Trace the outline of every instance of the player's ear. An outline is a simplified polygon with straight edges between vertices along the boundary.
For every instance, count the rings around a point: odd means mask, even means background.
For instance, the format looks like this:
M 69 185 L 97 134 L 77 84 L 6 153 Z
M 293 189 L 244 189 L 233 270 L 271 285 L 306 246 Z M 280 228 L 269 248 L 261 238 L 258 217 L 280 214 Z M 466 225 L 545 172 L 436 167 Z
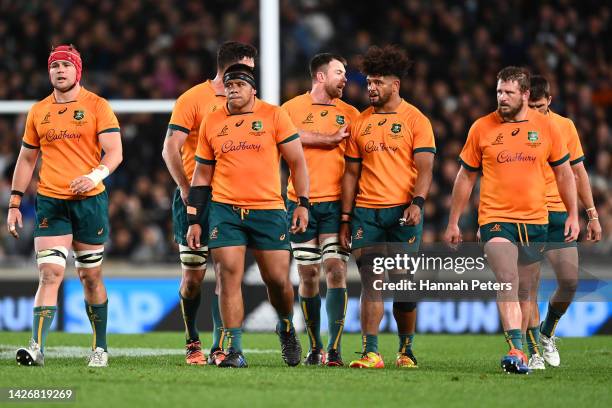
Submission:
M 392 83 L 392 88 L 395 92 L 399 93 L 400 91 L 400 85 L 401 83 L 399 79 L 394 79 Z
M 316 76 L 318 81 L 320 82 L 324 82 L 325 80 L 325 73 L 321 71 L 317 71 Z

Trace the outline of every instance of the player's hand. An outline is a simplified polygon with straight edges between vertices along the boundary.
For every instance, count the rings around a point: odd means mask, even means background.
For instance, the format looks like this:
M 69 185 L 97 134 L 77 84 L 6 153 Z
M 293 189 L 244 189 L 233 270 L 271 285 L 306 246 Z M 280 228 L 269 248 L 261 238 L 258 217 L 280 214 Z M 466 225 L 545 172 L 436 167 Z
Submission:
M 350 251 L 351 241 L 351 227 L 350 223 L 341 223 L 339 229 L 339 237 L 340 245 L 346 250 Z
M 189 191 L 190 187 L 189 186 L 185 187 L 187 188 L 179 187 L 180 196 L 185 206 L 187 206 Z
M 96 186 L 93 181 L 89 178 L 85 176 L 80 176 L 75 179 L 71 182 L 69 187 L 71 192 L 75 194 L 83 194 L 94 189 Z
M 308 209 L 302 206 L 298 206 L 293 212 L 292 223 L 289 231 L 293 234 L 301 233 L 305 232 L 308 224 Z
M 578 237 L 579 233 L 579 224 L 577 216 L 568 217 L 565 223 L 564 234 L 565 238 L 565 242 L 569 242 L 576 241 Z
M 330 135 L 324 135 L 321 139 L 322 144 L 328 149 L 332 149 L 339 145 L 345 139 L 350 136 L 346 125 L 341 127 L 334 133 Z
M 202 229 L 199 224 L 193 224 L 189 226 L 186 236 L 188 246 L 193 250 L 199 249 L 201 247 L 200 238 L 201 240 Z
M 403 216 L 400 220 L 400 225 L 412 226 L 420 224 L 421 218 L 421 208 L 416 205 L 412 204 L 403 211 Z
M 23 228 L 22 219 L 22 215 L 19 208 L 9 208 L 7 218 L 7 228 L 9 233 L 16 239 L 20 238 L 16 228 L 16 227 Z
M 461 232 L 457 224 L 448 224 L 447 228 L 444 235 L 444 240 L 451 248 L 456 249 L 458 245 L 462 242 L 462 237 Z
M 587 230 L 586 239 L 589 241 L 597 242 L 601 240 L 602 234 L 602 228 L 598 219 L 593 219 L 595 220 L 590 220 L 587 225 Z

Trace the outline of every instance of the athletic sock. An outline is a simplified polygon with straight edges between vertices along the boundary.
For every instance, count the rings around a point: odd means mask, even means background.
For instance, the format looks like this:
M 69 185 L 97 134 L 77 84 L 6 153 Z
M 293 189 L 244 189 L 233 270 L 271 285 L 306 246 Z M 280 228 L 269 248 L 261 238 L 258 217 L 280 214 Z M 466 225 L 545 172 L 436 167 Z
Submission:
M 410 334 L 398 334 L 399 340 L 399 350 L 397 350 L 401 353 L 405 353 L 407 351 L 412 349 L 413 341 L 414 337 L 414 333 Z
M 526 338 L 526 343 L 531 357 L 536 354 L 540 354 L 538 345 L 539 343 L 539 327 L 531 327 L 527 329 Z
M 323 346 L 320 334 L 320 318 L 321 298 L 318 293 L 315 297 L 299 297 L 300 304 L 303 314 L 310 343 L 310 348 L 313 350 L 320 350 Z
M 212 342 L 211 351 L 218 349 L 223 349 L 224 334 L 224 330 L 221 316 L 219 306 L 219 299 L 217 294 L 213 294 L 211 301 L 211 312 L 213 323 L 213 338 Z
M 564 313 L 558 311 L 554 309 L 549 302 L 546 316 L 544 320 L 540 326 L 540 332 L 546 336 L 550 338 L 550 337 L 554 336 L 554 332 L 557 324 L 560 319 Z
M 40 347 L 41 352 L 43 352 L 46 339 L 48 332 L 57 311 L 57 306 L 39 306 L 33 308 L 33 314 L 32 337 L 33 339 Z
M 377 353 L 378 351 L 378 336 L 376 335 L 369 335 L 367 334 L 362 336 L 362 349 L 363 353 L 373 352 Z
M 347 288 L 331 288 L 327 290 L 326 297 L 326 308 L 328 320 L 328 330 L 329 338 L 327 348 L 327 350 L 335 349 L 340 351 L 341 347 L 341 338 L 344 326 L 347 303 Z
M 290 332 L 294 330 L 293 322 L 292 321 L 293 315 L 292 311 L 291 313 L 286 315 L 278 314 L 278 322 L 276 328 L 278 333 L 285 332 Z
M 92 350 L 99 347 L 107 351 L 106 331 L 107 327 L 108 303 L 108 298 L 103 304 L 90 304 L 85 301 L 86 310 L 92 329 L 93 333 Z
M 199 341 L 199 334 L 196 328 L 196 322 L 197 314 L 201 301 L 201 292 L 195 297 L 190 299 L 182 296 L 179 291 L 181 309 L 185 327 L 185 334 L 186 342 L 189 343 L 195 341 Z
M 523 350 L 522 334 L 520 329 L 511 329 L 504 332 L 505 339 L 508 344 L 510 350 L 514 349 Z
M 225 331 L 228 343 L 228 349 L 231 348 L 237 352 L 242 352 L 242 332 L 241 328 L 226 328 Z

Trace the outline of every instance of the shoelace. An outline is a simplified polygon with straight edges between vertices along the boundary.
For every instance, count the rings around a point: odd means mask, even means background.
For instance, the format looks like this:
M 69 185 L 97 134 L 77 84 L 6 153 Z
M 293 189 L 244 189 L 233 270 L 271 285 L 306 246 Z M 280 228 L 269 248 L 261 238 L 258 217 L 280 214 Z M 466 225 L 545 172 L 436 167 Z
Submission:
M 284 353 L 289 347 L 293 347 L 297 346 L 297 341 L 295 335 L 291 335 L 290 333 L 286 333 L 285 335 L 284 333 L 280 336 L 284 337 L 284 341 L 282 343 L 282 349 Z
M 544 343 L 544 347 L 547 352 L 554 352 L 558 351 L 556 345 L 557 337 L 553 336 L 548 339 L 550 340 Z
M 187 350 L 187 353 L 191 355 L 191 354 L 199 352 L 201 352 L 201 343 L 199 342 L 192 342 L 194 343 L 190 343 L 186 346 Z
M 96 363 L 102 363 L 103 356 L 103 352 L 94 351 L 94 352 L 92 355 L 91 360 Z

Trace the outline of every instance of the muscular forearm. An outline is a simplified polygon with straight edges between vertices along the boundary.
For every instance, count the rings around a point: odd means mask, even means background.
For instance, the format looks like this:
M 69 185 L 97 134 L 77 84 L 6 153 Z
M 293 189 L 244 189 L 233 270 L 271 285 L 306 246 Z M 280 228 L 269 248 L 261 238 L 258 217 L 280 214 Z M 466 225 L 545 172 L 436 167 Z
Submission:
M 110 151 L 105 151 L 105 154 L 100 163 L 105 166 L 109 169 L 109 173 L 112 173 L 119 165 L 123 161 L 122 153 L 122 149 L 114 149 Z
M 342 194 L 341 192 L 342 212 L 344 213 L 348 213 L 352 212 L 353 204 L 355 199 L 358 182 L 358 175 L 351 172 L 345 172 L 342 181 Z
M 573 173 L 568 165 L 561 165 L 555 172 L 556 181 L 561 198 L 567 210 L 569 216 L 577 216 L 577 200 L 576 185 Z
M 30 183 L 34 169 L 35 169 L 38 155 L 38 151 L 27 154 L 34 157 L 27 157 L 23 154 L 20 154 L 17 161 L 13 177 L 11 189 L 17 191 L 24 192 L 27 188 Z
M 572 168 L 576 177 L 576 185 L 578 197 L 585 208 L 589 209 L 595 207 L 594 202 L 588 174 L 584 166 L 580 162 L 580 164 Z
M 475 175 L 469 175 L 465 169 L 461 168 L 456 178 L 452 193 L 449 220 L 449 224 L 454 225 L 458 225 L 460 217 L 465 209 L 472 191 L 475 180 Z
M 188 177 L 185 173 L 182 161 L 181 153 L 180 151 L 188 135 L 186 133 L 176 130 L 168 129 L 162 152 L 162 156 L 165 162 L 171 176 L 179 188 L 186 191 L 189 187 Z
M 415 159 L 417 168 L 417 177 L 414 188 L 413 197 L 421 196 L 426 199 L 430 188 L 433 176 L 433 155 L 430 153 L 419 153 L 415 155 Z
M 322 146 L 321 145 L 321 136 L 319 133 L 303 130 L 298 130 L 298 133 L 300 137 L 300 140 L 303 146 L 318 147 Z
M 308 172 L 305 160 L 304 161 L 303 156 L 301 161 L 295 162 L 289 164 L 291 173 L 293 177 L 293 185 L 295 189 L 296 195 L 299 197 L 309 197 L 309 179 Z
M 167 167 L 170 174 L 179 188 L 184 189 L 189 189 L 189 183 L 188 178 L 184 170 L 181 156 L 179 150 L 173 151 L 168 151 L 164 150 L 162 155 Z

